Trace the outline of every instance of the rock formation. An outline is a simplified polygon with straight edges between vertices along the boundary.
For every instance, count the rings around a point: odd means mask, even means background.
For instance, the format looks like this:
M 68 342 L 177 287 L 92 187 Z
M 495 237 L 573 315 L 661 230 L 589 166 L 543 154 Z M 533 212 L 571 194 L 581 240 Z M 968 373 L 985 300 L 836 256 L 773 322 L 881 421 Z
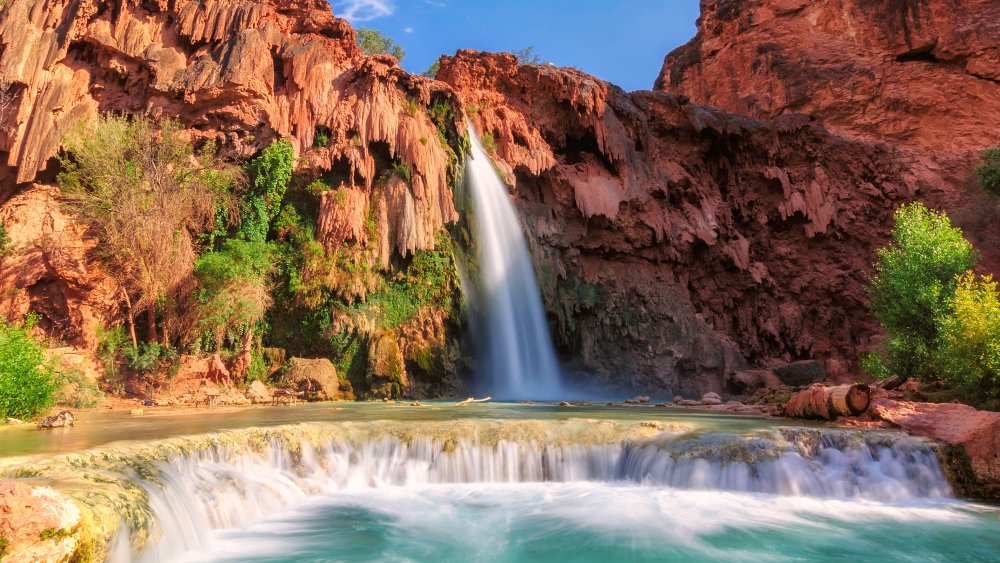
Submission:
M 356 46 L 354 30 L 345 22 L 334 17 L 326 0 L 269 1 L 223 0 L 140 1 L 78 0 L 8 0 L 0 13 L 0 215 L 15 248 L 0 263 L 0 317 L 18 318 L 30 309 L 42 314 L 40 325 L 50 335 L 79 346 L 94 346 L 94 327 L 120 319 L 119 290 L 103 274 L 93 251 L 96 245 L 58 204 L 59 192 L 52 185 L 62 133 L 90 112 L 125 112 L 179 119 L 195 143 L 214 141 L 224 156 L 243 161 L 278 137 L 292 140 L 303 181 L 319 178 L 351 194 L 351 216 L 344 218 L 324 199 L 319 234 L 330 251 L 371 214 L 379 224 L 381 266 L 387 268 L 391 259 L 433 247 L 441 227 L 457 218 L 449 180 L 456 153 L 440 130 L 448 131 L 448 122 L 433 123 L 426 108 L 433 103 L 449 104 L 451 93 L 445 85 L 403 72 L 389 56 L 365 57 Z M 383 174 L 392 168 L 406 169 L 406 182 Z
M 453 85 L 477 130 L 494 138 L 498 163 L 513 191 L 534 245 L 539 276 L 560 347 L 605 382 L 650 390 L 665 389 L 696 396 L 708 389 L 721 391 L 725 374 L 746 365 L 809 358 L 850 360 L 869 345 L 875 328 L 865 308 L 864 277 L 875 248 L 885 241 L 892 212 L 899 203 L 911 199 L 923 180 L 900 165 L 897 150 L 881 144 L 835 137 L 804 115 L 789 115 L 762 122 L 691 104 L 682 96 L 652 92 L 627 93 L 575 70 L 517 64 L 515 57 L 464 51 L 443 60 L 437 78 Z M 832 360 L 827 368 L 845 365 Z
M 1000 4 L 991 0 L 953 2 L 942 0 L 837 0 L 813 3 L 804 0 L 703 0 L 696 38 L 667 55 L 654 89 L 681 94 L 695 102 L 762 119 L 790 113 L 808 113 L 839 135 L 889 143 L 901 149 L 907 166 L 934 182 L 921 186 L 918 197 L 932 205 L 947 208 L 984 254 L 986 268 L 992 271 L 1000 270 L 1000 253 L 995 248 L 1000 235 L 998 205 L 983 198 L 969 178 L 983 148 L 1000 144 L 1000 60 Z

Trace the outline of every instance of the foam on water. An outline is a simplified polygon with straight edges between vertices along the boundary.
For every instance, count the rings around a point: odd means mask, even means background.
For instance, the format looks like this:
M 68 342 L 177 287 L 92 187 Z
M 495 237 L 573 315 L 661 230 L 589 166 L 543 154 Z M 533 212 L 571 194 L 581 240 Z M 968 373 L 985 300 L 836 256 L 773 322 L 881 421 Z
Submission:
M 636 525 L 635 517 L 601 511 L 604 492 L 594 496 L 586 491 L 612 486 L 621 491 L 643 491 L 660 504 L 639 503 L 648 509 L 667 510 L 666 502 L 693 512 L 690 518 L 654 524 L 707 533 L 734 520 L 730 510 L 754 525 L 783 526 L 809 519 L 810 506 L 822 511 L 834 506 L 845 515 L 856 509 L 871 517 L 961 519 L 963 514 L 917 504 L 912 514 L 906 504 L 949 498 L 950 491 L 932 448 L 924 442 L 895 434 L 832 430 L 782 429 L 750 435 L 663 432 L 649 439 L 587 443 L 500 439 L 481 441 L 473 434 L 466 438 L 439 440 L 417 435 L 404 440 L 389 435 L 370 439 L 334 439 L 318 445 L 308 440 L 272 439 L 261 448 L 236 450 L 222 445 L 172 455 L 164 461 L 150 461 L 130 479 L 146 490 L 158 540 L 141 553 L 143 561 L 184 560 L 193 552 L 210 550 L 219 542 L 218 530 L 245 529 L 295 507 L 328 501 L 340 506 L 348 499 L 372 498 L 374 504 L 391 503 L 394 494 L 416 501 L 457 491 L 474 496 L 504 483 L 515 496 L 526 490 L 556 491 L 580 497 L 567 505 L 568 514 L 551 505 L 552 518 L 573 530 Z M 578 488 L 537 488 L 538 483 L 578 483 Z M 362 502 L 365 517 L 380 519 L 385 514 Z M 720 502 L 701 499 L 721 499 L 743 505 L 715 511 Z M 739 501 L 721 490 L 758 500 Z M 431 519 L 443 517 L 431 509 L 424 516 Z M 454 485 L 485 485 L 481 488 Z

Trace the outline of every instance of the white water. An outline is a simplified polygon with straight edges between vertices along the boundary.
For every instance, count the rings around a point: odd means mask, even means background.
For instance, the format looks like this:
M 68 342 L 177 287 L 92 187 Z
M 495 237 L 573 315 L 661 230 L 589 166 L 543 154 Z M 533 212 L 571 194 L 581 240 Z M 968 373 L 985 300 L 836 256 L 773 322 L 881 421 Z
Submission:
M 561 379 L 530 256 L 524 236 L 505 184 L 498 175 L 475 132 L 470 126 L 471 155 L 466 164 L 466 180 L 474 202 L 475 232 L 482 286 L 479 295 L 483 309 L 484 325 L 478 333 L 484 354 L 483 371 L 493 386 L 488 390 L 493 397 L 508 400 L 527 399 L 542 400 L 563 398 Z
M 721 434 L 701 437 L 667 432 L 648 442 L 586 445 L 501 441 L 494 447 L 463 439 L 447 445 L 424 437 L 406 444 L 394 438 L 375 439 L 358 444 L 337 440 L 318 448 L 306 442 L 275 440 L 260 453 L 236 453 L 221 447 L 176 456 L 148 467 L 147 478 L 132 477 L 147 491 L 159 541 L 142 553 L 142 561 L 188 560 L 192 552 L 217 548 L 219 530 L 243 529 L 297 507 L 344 496 L 380 498 L 388 491 L 405 490 L 409 496 L 434 487 L 468 484 L 489 485 L 557 482 L 582 484 L 580 491 L 595 487 L 638 485 L 653 494 L 671 491 L 723 491 L 743 494 L 800 497 L 842 502 L 901 503 L 947 498 L 951 493 L 932 449 L 921 441 L 902 437 L 863 439 L 856 433 L 834 431 L 820 435 L 768 433 L 754 438 Z M 777 511 L 768 518 L 778 518 L 782 509 L 764 504 L 754 510 Z M 115 558 L 123 561 L 132 557 L 117 549 Z M 882 511 L 896 510 L 884 505 Z

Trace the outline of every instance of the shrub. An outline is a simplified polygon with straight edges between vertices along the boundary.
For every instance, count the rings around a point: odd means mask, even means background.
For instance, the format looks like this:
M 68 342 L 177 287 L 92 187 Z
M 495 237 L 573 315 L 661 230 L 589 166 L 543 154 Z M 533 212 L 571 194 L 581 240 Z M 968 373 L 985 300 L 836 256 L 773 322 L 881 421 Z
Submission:
M 56 403 L 72 408 L 93 408 L 100 405 L 104 395 L 102 391 L 93 383 L 89 381 L 83 373 L 78 370 L 71 370 L 61 375 L 61 387 L 56 394 Z
M 411 181 L 411 176 L 412 174 L 409 165 L 404 162 L 398 160 L 394 160 L 392 164 L 393 171 L 397 174 L 404 180 L 408 183 Z
M 261 154 L 252 161 L 248 167 L 253 181 L 250 192 L 241 202 L 241 221 L 239 232 L 241 238 L 254 242 L 262 242 L 266 241 L 271 221 L 280 210 L 287 189 L 293 175 L 294 157 L 293 147 L 288 140 L 279 140 L 264 149 Z
M 940 376 L 949 383 L 972 394 L 982 393 L 987 398 L 1000 399 L 1000 300 L 998 300 L 997 283 L 989 276 L 977 279 L 973 273 L 969 272 L 959 278 L 954 296 L 949 299 L 950 311 L 937 319 L 940 341 L 935 360 L 935 366 Z
M 318 148 L 325 148 L 329 143 L 330 139 L 329 134 L 329 130 L 325 128 L 321 127 L 317 127 L 315 131 L 314 138 L 314 146 Z
M 891 371 L 886 364 L 884 359 L 880 352 L 876 351 L 869 351 L 861 354 L 859 358 L 860 367 L 863 372 L 877 381 L 885 380 L 893 375 Z
M 440 59 L 436 59 L 431 65 L 422 75 L 428 78 L 435 79 L 438 72 L 440 68 Z
M 2 258 L 10 252 L 12 246 L 4 225 L 0 222 L 0 258 Z
M 933 356 L 937 347 L 938 319 L 945 317 L 950 310 L 949 301 L 955 294 L 958 277 L 974 266 L 977 257 L 970 243 L 965 240 L 960 229 L 953 227 L 945 213 L 929 210 L 919 202 L 901 207 L 896 213 L 891 246 L 878 250 L 878 259 L 868 289 L 872 297 L 871 311 L 886 330 L 887 339 L 885 344 L 888 367 L 896 373 L 926 379 L 934 378 Z
M 23 327 L 0 321 L 0 417 L 31 418 L 42 413 L 54 404 L 54 394 L 58 385 L 52 366 L 46 361 L 43 346 L 29 334 L 34 322 L 30 319 Z
M 493 135 L 489 132 L 484 133 L 481 139 L 482 145 L 485 151 L 491 155 L 495 155 L 497 149 L 495 140 Z
M 986 192 L 994 196 L 1000 197 L 1000 144 L 996 147 L 988 149 L 983 152 L 981 162 L 975 169 L 975 174 L 982 189 Z
M 239 240 L 228 240 L 220 251 L 207 253 L 198 260 L 195 270 L 199 285 L 196 295 L 195 309 L 199 328 L 213 335 L 217 346 L 221 346 L 226 337 L 238 333 L 242 336 L 263 318 L 271 302 L 268 278 L 272 269 L 272 247 L 270 243 Z
M 368 28 L 357 28 L 356 33 L 358 46 L 366 55 L 383 54 L 388 54 L 394 56 L 399 63 L 405 58 L 405 52 L 402 46 L 398 44 L 391 38 L 387 36 L 380 31 Z
M 104 368 L 103 376 L 105 389 L 112 393 L 118 394 L 124 392 L 124 383 L 119 367 L 118 358 L 130 339 L 122 327 L 107 329 L 99 327 L 97 333 L 97 356 Z
M 542 64 L 541 57 L 534 52 L 534 47 L 529 47 L 513 52 L 520 65 L 538 65 Z
M 122 350 L 123 354 L 128 361 L 129 368 L 137 372 L 144 373 L 153 373 L 174 362 L 178 359 L 177 353 L 173 350 L 165 347 L 155 342 L 145 342 L 136 347 L 127 347 Z

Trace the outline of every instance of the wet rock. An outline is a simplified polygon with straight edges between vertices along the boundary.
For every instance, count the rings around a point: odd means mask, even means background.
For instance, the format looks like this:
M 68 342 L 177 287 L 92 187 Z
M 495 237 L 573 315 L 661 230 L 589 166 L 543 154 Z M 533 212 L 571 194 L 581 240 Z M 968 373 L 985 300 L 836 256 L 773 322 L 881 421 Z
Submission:
M 737 395 L 749 395 L 762 388 L 772 388 L 780 386 L 784 384 L 772 370 L 744 370 L 732 374 L 726 381 L 726 388 L 728 392 Z
M 677 403 L 685 399 L 683 397 L 679 395 L 675 395 L 672 399 L 673 404 L 674 403 Z
M 812 360 L 805 360 L 790 363 L 774 369 L 774 374 L 779 378 L 782 383 L 792 386 L 804 386 L 824 380 L 826 376 L 826 371 L 823 362 Z
M 1000 500 L 1000 412 L 981 411 L 966 405 L 951 403 L 921 403 L 880 398 L 873 401 L 870 411 L 871 418 L 890 423 L 906 432 L 944 442 L 948 446 L 941 452 L 946 471 L 955 490 L 963 497 Z
M 701 402 L 693 400 L 682 399 L 682 400 L 675 402 L 676 405 L 683 406 L 701 406 Z
M 37 423 L 37 429 L 51 429 L 75 426 L 76 417 L 70 410 L 63 410 L 56 414 L 43 419 Z
M 0 553 L 4 563 L 23 563 L 49 561 L 71 561 L 83 545 L 75 534 L 79 529 L 81 516 L 79 508 L 72 502 L 49 487 L 32 487 L 22 482 L 8 480 L 0 482 L 0 536 L 4 541 L 4 548 Z
M 722 401 L 721 397 L 716 393 L 712 392 L 708 392 L 703 395 L 700 401 L 702 405 L 706 405 L 710 406 L 721 405 Z
M 569 402 L 565 401 L 562 401 L 558 404 L 561 406 L 566 407 L 573 406 L 573 404 Z
M 9 418 L 6 418 L 6 424 L 9 425 L 16 425 L 23 424 L 25 423 L 21 420 L 16 418 L 11 417 L 7 417 Z
M 631 399 L 627 399 L 623 402 L 626 404 L 646 404 L 650 402 L 650 398 L 648 396 L 644 396 L 640 395 L 635 397 Z
M 303 393 L 303 397 L 307 400 L 339 400 L 345 398 L 345 394 L 341 391 L 341 383 L 332 362 L 325 358 L 316 359 L 292 358 L 288 364 L 288 368 L 282 379 L 283 384 Z

